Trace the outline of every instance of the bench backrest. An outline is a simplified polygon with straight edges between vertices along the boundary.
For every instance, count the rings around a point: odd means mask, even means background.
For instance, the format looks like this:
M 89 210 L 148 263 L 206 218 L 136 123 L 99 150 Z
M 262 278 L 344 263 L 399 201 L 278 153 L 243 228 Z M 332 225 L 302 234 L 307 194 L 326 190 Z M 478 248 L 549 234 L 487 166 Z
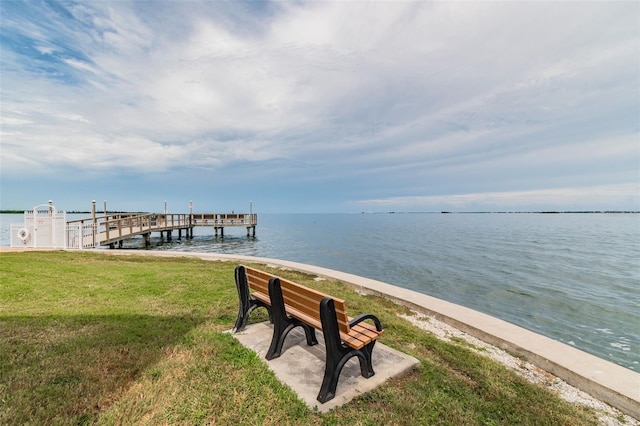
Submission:
M 341 333 L 349 334 L 350 330 L 348 316 L 346 312 L 346 304 L 344 300 L 334 297 L 283 278 L 279 278 L 281 286 L 284 301 L 288 311 L 294 316 L 299 313 L 306 318 L 300 318 L 308 321 L 311 319 L 315 328 L 322 329 L 320 315 L 320 303 L 324 297 L 331 297 L 334 302 L 339 329 Z
M 268 282 L 272 275 L 271 275 L 266 272 L 245 266 L 245 271 L 247 279 L 247 283 L 250 289 L 258 292 L 263 294 L 267 296 L 269 295 L 268 286 Z
M 334 301 L 339 329 L 341 333 L 349 334 L 350 330 L 345 301 L 283 278 L 277 277 L 280 281 L 284 302 L 290 315 L 296 316 L 318 329 L 322 329 L 320 317 L 320 303 L 324 297 L 331 297 Z M 268 284 L 270 278 L 275 276 L 266 272 L 245 266 L 248 285 L 253 290 L 268 296 L 269 295 Z

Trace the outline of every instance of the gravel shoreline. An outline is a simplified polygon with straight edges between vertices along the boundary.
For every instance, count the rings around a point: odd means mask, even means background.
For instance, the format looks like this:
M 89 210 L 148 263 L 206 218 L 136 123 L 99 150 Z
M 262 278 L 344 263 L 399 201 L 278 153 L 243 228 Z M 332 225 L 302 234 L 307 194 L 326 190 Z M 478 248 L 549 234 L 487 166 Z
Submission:
M 427 330 L 443 340 L 454 343 L 462 339 L 467 343 L 469 348 L 477 353 L 491 358 L 501 363 L 532 383 L 539 384 L 549 389 L 567 401 L 574 404 L 586 406 L 595 410 L 600 424 L 610 426 L 640 426 L 640 421 L 621 412 L 617 409 L 595 398 L 549 373 L 524 360 L 514 356 L 503 350 L 465 333 L 431 316 L 414 311 L 414 315 L 400 315 L 405 319 L 421 329 Z

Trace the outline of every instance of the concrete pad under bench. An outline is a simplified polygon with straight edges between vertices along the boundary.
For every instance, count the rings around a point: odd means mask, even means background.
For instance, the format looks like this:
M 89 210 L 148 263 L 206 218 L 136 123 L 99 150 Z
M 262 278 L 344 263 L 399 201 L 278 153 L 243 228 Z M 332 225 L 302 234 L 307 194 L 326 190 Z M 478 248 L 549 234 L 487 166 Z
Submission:
M 325 351 L 324 340 L 321 332 L 316 333 L 319 345 L 308 346 L 301 328 L 294 329 L 287 335 L 281 356 L 269 361 L 265 359 L 273 333 L 273 326 L 268 322 L 247 325 L 246 330 L 232 335 L 242 344 L 257 353 L 260 358 L 264 360 L 280 381 L 288 386 L 311 408 L 317 408 L 322 413 L 349 402 L 354 398 L 376 388 L 389 379 L 406 373 L 420 363 L 417 359 L 377 342 L 373 351 L 372 358 L 375 375 L 368 379 L 361 376 L 359 363 L 357 357 L 350 359 L 342 370 L 334 398 L 323 404 L 316 400 L 322 383 L 325 365 Z

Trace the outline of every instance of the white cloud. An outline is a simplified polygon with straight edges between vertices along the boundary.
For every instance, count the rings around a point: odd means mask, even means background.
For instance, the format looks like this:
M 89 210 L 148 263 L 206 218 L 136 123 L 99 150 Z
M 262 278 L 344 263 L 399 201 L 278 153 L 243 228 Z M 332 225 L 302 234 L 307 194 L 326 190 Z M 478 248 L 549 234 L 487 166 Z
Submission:
M 56 52 L 56 49 L 54 47 L 50 46 L 47 46 L 41 45 L 39 46 L 35 46 L 36 50 L 38 50 L 41 54 L 46 55 L 50 55 L 55 52 Z
M 572 188 L 553 188 L 522 191 L 514 191 L 424 196 L 393 197 L 381 199 L 361 200 L 354 202 L 364 208 L 377 209 L 415 209 L 429 211 L 435 211 L 443 209 L 458 211 L 469 211 L 493 209 L 497 211 L 526 208 L 536 211 L 548 209 L 596 210 L 607 209 L 607 206 L 625 206 L 629 209 L 637 211 L 640 207 L 640 183 L 627 183 L 625 184 Z M 569 199 L 571 204 L 566 204 Z
M 637 155 L 640 84 L 640 30 L 634 17 L 640 6 L 629 3 L 378 2 L 176 3 L 85 2 L 51 6 L 28 3 L 22 13 L 3 11 L 2 24 L 21 46 L 33 45 L 34 55 L 4 43 L 1 117 L 3 174 L 19 173 L 21 166 L 37 160 L 39 173 L 65 170 L 124 170 L 135 173 L 194 168 L 220 169 L 240 161 L 259 163 L 277 160 L 301 181 L 323 181 L 322 171 L 354 192 L 370 185 L 383 194 L 434 194 L 442 184 L 454 193 L 486 193 L 554 186 L 578 187 L 631 181 L 638 176 L 629 159 Z M 75 19 L 55 11 L 65 7 Z
M 92 74 L 97 74 L 98 72 L 95 67 L 92 66 L 85 62 L 79 60 L 73 59 L 66 59 L 62 61 L 72 67 L 82 71 L 86 71 Z

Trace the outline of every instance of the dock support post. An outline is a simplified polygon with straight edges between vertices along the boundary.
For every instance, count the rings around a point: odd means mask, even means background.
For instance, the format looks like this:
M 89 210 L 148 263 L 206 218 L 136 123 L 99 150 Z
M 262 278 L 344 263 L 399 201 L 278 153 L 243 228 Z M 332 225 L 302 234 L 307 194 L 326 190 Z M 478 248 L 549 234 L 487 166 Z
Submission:
M 178 229 L 178 240 L 181 240 L 182 238 L 182 229 Z
M 150 245 L 150 233 L 146 233 L 144 234 L 143 235 L 144 239 L 145 247 L 149 247 Z
M 167 232 L 167 241 L 171 241 L 172 239 L 172 232 L 173 231 L 169 230 Z
M 92 247 L 96 247 L 96 234 L 98 231 L 97 221 L 96 214 L 96 201 L 92 199 L 92 222 L 93 226 L 92 237 Z

